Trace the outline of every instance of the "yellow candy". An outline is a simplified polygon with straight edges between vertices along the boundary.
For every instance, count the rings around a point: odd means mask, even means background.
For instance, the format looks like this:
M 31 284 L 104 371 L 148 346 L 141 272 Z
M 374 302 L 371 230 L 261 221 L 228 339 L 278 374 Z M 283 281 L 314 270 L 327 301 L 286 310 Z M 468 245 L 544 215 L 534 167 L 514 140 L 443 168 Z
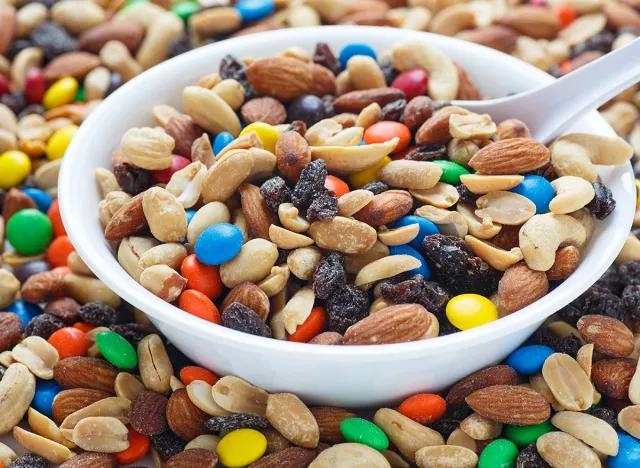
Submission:
M 349 180 L 352 186 L 358 189 L 375 180 L 377 180 L 377 171 L 384 166 L 392 161 L 390 157 L 385 156 L 379 163 L 372 167 L 356 173 L 349 176 Z
M 46 109 L 50 109 L 72 103 L 78 91 L 78 81 L 72 77 L 65 77 L 53 83 L 46 92 L 43 98 L 43 104 Z
M 454 297 L 448 303 L 446 307 L 446 315 L 450 322 L 456 327 L 462 330 L 466 330 L 480 326 L 496 320 L 499 318 L 498 312 L 496 307 L 488 298 L 475 294 L 463 294 Z
M 640 206 L 640 179 L 636 179 L 635 182 L 636 182 L 637 194 L 637 206 Z
M 58 130 L 48 139 L 46 152 L 48 160 L 54 160 L 62 158 L 71 140 L 77 131 L 79 126 L 73 125 L 69 125 Z
M 279 138 L 279 134 L 276 129 L 272 126 L 266 123 L 261 122 L 257 122 L 249 125 L 242 130 L 239 136 L 242 136 L 251 132 L 254 131 L 258 134 L 257 135 L 262 142 L 265 150 L 266 150 L 272 153 L 275 153 L 276 144 Z
M 0 154 L 0 188 L 6 190 L 16 186 L 22 182 L 27 177 L 31 171 L 31 161 L 27 154 L 21 151 L 15 150 L 11 150 Z
M 263 434 L 253 429 L 239 429 L 231 432 L 221 439 L 216 450 L 220 463 L 229 468 L 239 468 L 246 467 L 260 458 L 266 450 L 267 444 L 267 440 Z

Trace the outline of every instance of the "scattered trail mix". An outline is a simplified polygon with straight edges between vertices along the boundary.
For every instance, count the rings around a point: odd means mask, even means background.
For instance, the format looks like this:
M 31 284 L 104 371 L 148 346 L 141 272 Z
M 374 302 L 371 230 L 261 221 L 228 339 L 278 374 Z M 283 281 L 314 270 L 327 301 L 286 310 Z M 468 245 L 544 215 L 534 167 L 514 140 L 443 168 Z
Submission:
M 330 67 L 309 60 L 311 56 L 256 58 L 244 63 L 231 56 L 224 57 L 218 73 L 211 73 L 183 90 L 184 113 L 162 104 L 152 110 L 159 127 L 129 129 L 114 152 L 112 170 L 99 169 L 95 175 L 103 198 L 98 208 L 101 222 L 123 268 L 147 290 L 203 320 L 257 336 L 300 342 L 324 343 L 324 333 L 332 333 L 331 342 L 347 345 L 385 344 L 427 339 L 483 325 L 530 305 L 574 272 L 597 220 L 605 219 L 616 208 L 610 190 L 598 180 L 593 162 L 611 166 L 629 161 L 634 149 L 621 138 L 579 134 L 564 135 L 549 148 L 531 138 L 525 123 L 512 119 L 495 124 L 488 115 L 478 115 L 446 103 L 474 86 L 462 69 L 433 46 L 418 40 L 395 44 L 386 58 L 377 60 L 374 51 L 364 45 L 349 45 L 336 55 L 324 44 L 318 44 L 314 56 Z M 388 87 L 383 66 L 393 78 Z

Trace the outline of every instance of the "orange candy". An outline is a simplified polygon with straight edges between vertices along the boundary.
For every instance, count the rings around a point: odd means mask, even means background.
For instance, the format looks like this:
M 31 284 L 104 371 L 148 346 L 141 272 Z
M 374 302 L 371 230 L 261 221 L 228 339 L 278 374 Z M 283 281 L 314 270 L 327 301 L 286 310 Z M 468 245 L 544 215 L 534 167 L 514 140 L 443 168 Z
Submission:
M 73 325 L 73 328 L 75 328 L 82 331 L 82 332 L 86 333 L 96 328 L 97 327 L 93 325 L 85 322 L 78 322 Z
M 444 413 L 446 409 L 446 401 L 441 397 L 434 394 L 416 394 L 404 400 L 398 408 L 398 412 L 411 419 L 419 423 L 424 425 L 432 423 L 438 420 Z
M 218 298 L 222 292 L 223 286 L 217 265 L 206 265 L 197 260 L 196 255 L 193 254 L 186 257 L 181 264 L 181 275 L 187 279 L 187 288 L 199 291 L 212 300 Z
M 150 447 L 150 437 L 139 433 L 132 428 L 128 426 L 128 440 L 130 445 L 126 450 L 119 452 L 113 454 L 120 465 L 125 465 L 132 464 L 146 455 Z
M 220 324 L 221 320 L 220 315 L 216 306 L 205 294 L 199 291 L 191 289 L 188 289 L 182 293 L 179 299 L 179 308 L 187 312 L 200 318 L 213 323 Z
M 88 350 L 88 341 L 84 332 L 74 327 L 65 327 L 55 332 L 49 337 L 48 341 L 58 352 L 60 359 L 64 359 L 70 357 L 85 356 Z
M 298 342 L 307 342 L 326 329 L 326 315 L 324 307 L 314 307 L 305 321 L 297 327 L 295 332 L 287 337 L 289 341 Z
M 328 190 L 332 190 L 337 196 L 339 198 L 345 194 L 350 192 L 348 185 L 342 180 L 337 177 L 330 175 L 328 175 L 325 180 L 325 184 L 324 185 Z
M 61 266 L 52 269 L 51 272 L 54 272 L 60 274 L 61 276 L 65 276 L 73 271 L 67 266 Z
M 571 5 L 567 4 L 558 4 L 556 5 L 552 5 L 552 10 L 558 20 L 560 24 L 560 28 L 563 29 L 565 28 L 575 20 L 577 16 L 576 10 Z
M 55 238 L 50 245 L 46 255 L 46 259 L 53 267 L 67 266 L 67 259 L 70 253 L 71 253 L 75 250 L 69 238 L 65 235 Z
M 398 136 L 399 141 L 393 153 L 399 152 L 408 147 L 411 141 L 411 133 L 408 127 L 404 124 L 392 121 L 381 121 L 369 127 L 364 134 L 364 140 L 367 145 L 377 143 L 381 143 L 386 142 Z
M 55 199 L 47 211 L 47 215 L 52 223 L 53 233 L 54 238 L 67 235 L 65 228 L 62 221 L 60 211 L 59 204 L 57 199 Z
M 570 60 L 565 60 L 560 66 L 561 71 L 563 75 L 564 75 L 572 71 L 573 71 L 573 62 Z
M 196 380 L 204 381 L 213 386 L 218 380 L 217 376 L 210 371 L 204 368 L 196 366 L 188 366 L 183 368 L 180 372 L 180 378 L 184 385 L 188 385 L 192 382 Z

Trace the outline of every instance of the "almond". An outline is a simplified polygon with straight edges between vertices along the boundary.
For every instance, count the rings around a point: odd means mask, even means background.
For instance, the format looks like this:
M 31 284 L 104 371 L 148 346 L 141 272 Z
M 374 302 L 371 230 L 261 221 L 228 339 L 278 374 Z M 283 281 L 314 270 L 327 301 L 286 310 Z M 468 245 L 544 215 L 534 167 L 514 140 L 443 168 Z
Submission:
M 75 456 L 58 467 L 61 468 L 117 468 L 118 464 L 116 459 L 113 455 L 106 453 L 86 452 Z
M 489 26 L 463 31 L 457 36 L 467 41 L 475 43 L 498 50 L 502 52 L 510 54 L 515 49 L 516 41 L 518 34 L 511 28 L 499 25 L 491 25 Z
M 87 357 L 70 357 L 57 362 L 53 368 L 54 378 L 64 389 L 82 388 L 98 390 L 114 394 L 114 384 L 118 373 L 117 369 L 106 361 L 102 359 Z
M 302 135 L 294 131 L 287 131 L 282 134 L 278 140 L 276 146 L 276 159 L 278 168 L 286 178 L 293 182 L 298 181 L 303 168 L 311 161 L 311 150 L 308 143 Z
M 535 140 L 528 138 L 513 138 L 492 143 L 481 149 L 469 160 L 469 165 L 474 169 L 479 172 L 492 175 L 509 175 L 528 172 L 541 167 L 548 163 L 550 159 L 550 153 L 547 147 Z
M 13 42 L 16 26 L 16 13 L 14 8 L 9 4 L 3 4 L 0 8 L 0 22 L 3 26 L 0 30 L 0 55 L 4 55 Z
M 539 424 L 549 419 L 551 410 L 548 402 L 541 394 L 529 388 L 519 386 L 503 385 L 495 385 L 475 392 L 465 398 L 466 403 L 477 413 L 486 418 L 506 424 L 519 425 L 528 425 Z
M 602 7 L 602 12 L 606 15 L 608 26 L 616 30 L 623 28 L 629 28 L 640 29 L 640 13 L 630 6 L 617 2 L 606 2 Z
M 344 345 L 368 345 L 398 343 L 419 340 L 427 331 L 431 323 L 431 317 L 424 307 L 418 304 L 401 304 L 388 307 L 372 314 L 348 328 L 344 335 Z
M 282 57 L 272 57 L 259 59 L 253 62 L 246 70 L 246 74 L 249 81 L 259 93 L 275 98 L 281 101 L 287 101 L 307 93 L 311 83 L 312 75 L 311 68 L 305 63 L 297 59 Z
M 53 420 L 60 426 L 66 417 L 101 400 L 111 397 L 112 393 L 86 388 L 74 388 L 76 389 L 63 390 L 55 396 L 52 406 Z
M 354 214 L 354 218 L 371 226 L 375 227 L 388 224 L 400 218 L 410 212 L 413 206 L 413 201 L 412 197 L 408 192 L 400 190 L 389 190 L 375 196 L 363 209 Z
M 251 464 L 251 468 L 281 468 L 308 467 L 312 461 L 316 458 L 317 452 L 314 450 L 305 449 L 300 447 L 291 447 L 268 455 Z
M 20 190 L 12 187 L 7 194 L 2 209 L 2 217 L 6 226 L 10 218 L 17 212 L 23 209 L 37 209 L 37 206 L 31 197 L 25 194 Z
M 619 399 L 627 399 L 630 384 L 636 369 L 636 361 L 624 357 L 619 359 L 603 359 L 595 363 L 592 368 L 592 379 L 598 391 L 612 398 Z
M 418 128 L 432 116 L 433 112 L 433 102 L 428 96 L 417 96 L 408 103 L 403 112 L 402 121 L 410 130 L 414 130 Z
M 250 308 L 257 313 L 264 322 L 268 317 L 270 309 L 270 304 L 269 299 L 265 292 L 253 283 L 245 282 L 234 287 L 226 296 L 220 307 L 220 312 L 223 312 L 229 304 L 236 302 L 240 303 Z
M 164 466 L 166 468 L 190 468 L 194 467 L 203 468 L 214 468 L 217 464 L 217 456 L 210 450 L 202 448 L 193 448 L 180 452 L 169 459 Z
M 248 226 L 250 234 L 254 238 L 270 239 L 269 232 L 269 226 L 276 223 L 276 218 L 274 213 L 267 207 L 266 203 L 257 186 L 250 184 L 242 184 L 238 190 L 241 196 L 242 211 Z
M 574 246 L 567 246 L 557 250 L 555 256 L 555 261 L 552 267 L 546 273 L 548 279 L 552 281 L 565 279 L 571 275 L 577 268 L 580 258 L 580 254 L 579 249 Z
M 320 441 L 332 444 L 342 443 L 346 441 L 340 429 L 341 422 L 346 419 L 357 417 L 354 413 L 344 409 L 336 407 L 328 407 L 315 407 L 310 409 L 319 427 L 320 435 Z
M 458 93 L 456 99 L 463 100 L 480 100 L 481 98 L 479 91 L 471 79 L 466 71 L 461 65 L 456 62 L 453 62 L 456 68 L 458 73 L 459 84 Z
M 204 129 L 198 125 L 187 115 L 180 114 L 179 116 L 170 118 L 165 127 L 165 132 L 175 140 L 175 144 L 174 153 L 185 157 L 191 159 L 193 143 L 204 134 Z
M 310 63 L 311 81 L 309 86 L 308 93 L 320 97 L 327 95 L 336 95 L 336 78 L 332 71 L 321 65 L 314 63 Z
M 279 125 L 285 123 L 287 115 L 286 110 L 281 102 L 271 97 L 261 97 L 252 99 L 247 102 L 242 106 L 241 111 L 244 121 L 248 124 L 256 122 L 263 122 L 272 125 Z
M 167 406 L 166 415 L 169 426 L 174 433 L 185 440 L 189 441 L 201 435 L 209 433 L 204 423 L 210 418 L 207 414 L 192 403 L 187 393 L 186 389 L 179 389 L 172 393 Z
M 375 88 L 366 90 L 352 91 L 339 96 L 333 103 L 335 109 L 340 112 L 349 112 L 358 113 L 372 103 L 376 103 L 383 107 L 387 104 L 405 98 L 404 92 L 394 88 Z
M 499 24 L 510 27 L 522 34 L 537 39 L 554 39 L 560 28 L 559 22 L 552 10 L 546 7 L 526 5 L 510 8 L 504 16 L 498 20 Z
M 168 403 L 167 397 L 158 393 L 150 391 L 143 391 L 135 397 L 131 404 L 129 414 L 131 427 L 141 434 L 149 436 L 159 434 L 167 430 L 168 426 L 166 416 L 166 410 Z
M 416 134 L 416 142 L 418 145 L 445 144 L 451 141 L 453 138 L 450 133 L 449 119 L 452 115 L 459 114 L 464 114 L 466 110 L 451 106 L 446 108 L 445 108 L 440 112 L 426 120 L 419 129 Z
M 35 303 L 42 303 L 47 302 L 56 298 L 62 293 L 64 286 L 64 280 L 62 275 L 49 271 L 35 274 L 29 277 L 22 287 L 20 292 L 23 300 Z
M 144 192 L 132 198 L 123 205 L 113 216 L 107 225 L 105 232 L 105 239 L 111 241 L 119 240 L 137 233 L 148 227 L 148 223 L 144 214 L 143 205 Z
M 24 326 L 20 317 L 12 312 L 4 312 L 0 314 L 0 352 L 9 351 L 22 339 L 22 333 Z
M 73 77 L 77 79 L 82 79 L 91 71 L 101 64 L 100 58 L 95 54 L 87 52 L 70 52 L 58 56 L 48 63 L 44 69 L 45 77 L 49 80 L 54 81 L 64 77 Z
M 499 282 L 498 293 L 501 305 L 509 312 L 514 312 L 523 308 L 531 304 L 547 294 L 549 288 L 549 284 L 545 272 L 535 271 L 531 269 L 524 263 L 519 263 L 508 268 Z
M 465 398 L 476 391 L 489 387 L 497 385 L 515 385 L 517 381 L 517 374 L 512 368 L 506 365 L 499 365 L 478 371 L 465 378 L 454 385 L 449 391 L 446 397 L 447 404 L 454 405 L 460 405 L 465 404 Z
M 81 33 L 78 39 L 78 45 L 80 49 L 97 54 L 107 42 L 114 40 L 123 43 L 129 50 L 132 55 L 136 53 L 144 35 L 144 28 L 136 22 L 117 19 L 119 21 L 109 21 L 99 25 Z
M 588 343 L 593 343 L 596 351 L 609 357 L 620 358 L 625 357 L 633 352 L 635 343 L 633 334 L 625 324 L 616 319 L 601 315 L 585 315 L 578 320 L 577 327 L 583 339 Z

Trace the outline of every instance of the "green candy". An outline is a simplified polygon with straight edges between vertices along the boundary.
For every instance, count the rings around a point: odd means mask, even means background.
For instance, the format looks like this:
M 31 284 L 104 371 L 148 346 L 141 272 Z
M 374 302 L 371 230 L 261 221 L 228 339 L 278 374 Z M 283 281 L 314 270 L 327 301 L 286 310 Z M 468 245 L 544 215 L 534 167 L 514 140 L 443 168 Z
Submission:
M 198 3 L 194 1 L 184 1 L 173 4 L 171 7 L 171 10 L 184 21 L 186 22 L 191 15 L 199 11 L 200 7 Z
M 518 446 L 518 447 L 523 448 L 532 443 L 535 443 L 540 436 L 546 433 L 557 430 L 548 420 L 544 422 L 536 425 L 524 426 L 520 426 L 508 425 L 506 428 L 506 437 Z
M 380 428 L 371 422 L 360 418 L 347 418 L 341 422 L 340 427 L 341 432 L 348 442 L 357 443 L 361 443 L 379 451 L 386 450 L 389 444 L 388 438 Z
M 104 331 L 96 334 L 96 341 L 98 349 L 105 359 L 118 368 L 123 369 L 133 369 L 138 365 L 137 352 L 129 342 L 117 333 Z
M 486 446 L 479 458 L 478 468 L 515 468 L 515 464 L 519 453 L 518 449 L 514 443 L 505 439 L 497 439 Z
M 150 1 L 148 0 L 128 0 L 123 6 L 120 10 L 120 11 L 124 10 L 129 7 L 139 3 L 147 3 Z
M 14 214 L 9 220 L 6 227 L 6 233 L 8 241 L 15 249 L 19 253 L 23 255 L 35 255 L 44 251 L 51 241 L 53 235 L 52 224 L 48 217 L 37 209 L 22 209 Z
M 85 90 L 83 86 L 81 85 L 80 85 L 74 99 L 75 102 L 84 102 L 86 99 L 85 94 Z
M 443 160 L 436 160 L 432 162 L 440 166 L 443 172 L 440 178 L 440 181 L 448 184 L 455 185 L 460 185 L 460 175 L 471 174 L 467 169 L 460 165 L 451 161 Z

